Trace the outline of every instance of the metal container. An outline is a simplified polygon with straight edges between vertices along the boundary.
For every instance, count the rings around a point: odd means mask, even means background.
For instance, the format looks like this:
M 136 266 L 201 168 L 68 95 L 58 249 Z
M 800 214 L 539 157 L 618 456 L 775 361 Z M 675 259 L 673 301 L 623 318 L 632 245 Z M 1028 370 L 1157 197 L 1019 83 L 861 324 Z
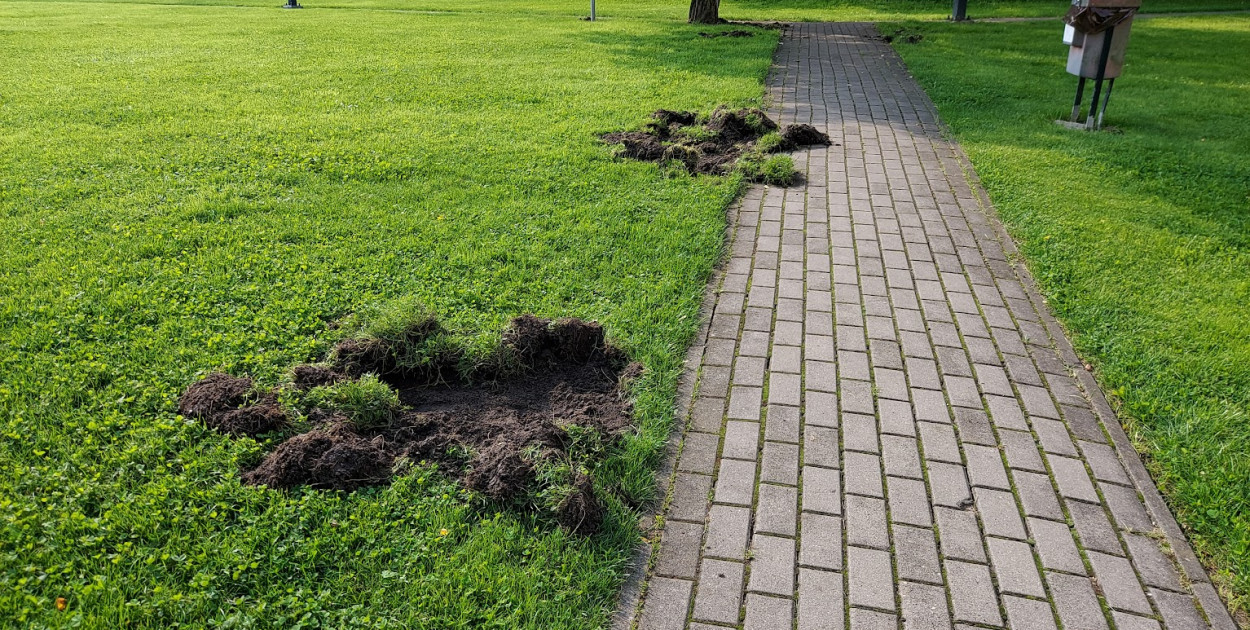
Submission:
M 1142 0 L 1079 0 L 1073 3 L 1069 16 L 1079 13 L 1082 14 L 1065 26 L 1064 43 L 1070 46 L 1066 72 L 1079 77 L 1098 79 L 1107 79 L 1119 77 L 1123 68 L 1125 52 L 1129 38 L 1133 14 L 1140 5 Z M 1106 64 L 1101 76 L 1099 72 L 1105 48 Z

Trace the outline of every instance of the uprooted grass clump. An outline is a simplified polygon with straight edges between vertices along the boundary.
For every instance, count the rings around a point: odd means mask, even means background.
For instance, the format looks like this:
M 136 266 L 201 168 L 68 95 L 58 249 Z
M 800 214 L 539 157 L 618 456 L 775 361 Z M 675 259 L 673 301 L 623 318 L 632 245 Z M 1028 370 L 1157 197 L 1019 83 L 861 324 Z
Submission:
M 785 186 L 797 182 L 798 174 L 789 158 L 781 159 L 770 154 L 791 151 L 801 146 L 831 145 L 828 135 L 807 124 L 794 124 L 781 128 L 762 111 L 754 108 L 735 110 L 721 107 L 714 110 L 705 120 L 693 112 L 664 110 L 654 111 L 644 131 L 613 132 L 601 137 L 606 143 L 620 145 L 616 155 L 632 159 L 676 165 L 690 173 L 723 175 L 737 170 L 752 181 Z
M 291 384 L 280 391 L 258 391 L 250 379 L 214 373 L 189 387 L 180 402 L 184 414 L 232 434 L 258 435 L 264 432 L 236 430 L 223 419 L 276 408 L 284 422 L 268 430 L 300 426 L 304 431 L 288 437 L 243 476 L 244 483 L 279 488 L 302 486 L 345 491 L 385 483 L 412 462 L 428 461 L 489 500 L 543 513 L 574 532 L 590 534 L 598 529 L 604 512 L 594 490 L 594 469 L 632 422 L 626 388 L 640 368 L 607 342 L 601 325 L 576 319 L 547 320 L 529 314 L 514 318 L 489 356 L 476 359 L 432 315 L 419 311 L 391 320 L 383 318 L 360 328 L 377 336 L 345 338 L 332 349 L 326 364 L 297 366 L 292 371 Z

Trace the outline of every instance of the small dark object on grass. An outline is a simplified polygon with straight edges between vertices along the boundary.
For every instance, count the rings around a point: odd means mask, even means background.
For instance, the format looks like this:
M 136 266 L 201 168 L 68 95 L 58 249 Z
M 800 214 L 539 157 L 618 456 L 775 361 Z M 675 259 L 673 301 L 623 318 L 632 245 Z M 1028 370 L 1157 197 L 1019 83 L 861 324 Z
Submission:
M 698 32 L 699 36 L 705 38 L 732 37 L 732 38 L 753 37 L 755 34 L 751 32 L 743 30 L 736 29 L 734 30 L 719 32 Z
M 919 32 L 909 32 L 905 29 L 898 29 L 892 34 L 883 35 L 881 39 L 888 43 L 892 43 L 897 40 L 903 43 L 912 44 L 916 44 L 924 39 L 924 34 Z

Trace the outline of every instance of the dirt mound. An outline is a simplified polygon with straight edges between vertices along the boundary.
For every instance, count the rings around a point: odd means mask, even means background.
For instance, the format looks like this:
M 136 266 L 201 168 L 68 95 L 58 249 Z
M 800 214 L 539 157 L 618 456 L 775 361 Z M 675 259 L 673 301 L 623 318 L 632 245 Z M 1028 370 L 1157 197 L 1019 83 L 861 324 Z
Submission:
M 725 174 L 731 171 L 742 156 L 758 151 L 755 146 L 764 136 L 780 131 L 783 137 L 779 140 L 774 137 L 767 151 L 791 150 L 800 146 L 830 144 L 828 136 L 807 125 L 791 125 L 783 130 L 761 110 L 753 108 L 743 109 L 718 108 L 711 113 L 702 125 L 695 113 L 659 109 L 653 113 L 645 131 L 614 132 L 601 136 L 604 143 L 620 145 L 617 156 L 644 161 L 679 163 L 691 174 Z
M 264 459 L 258 467 L 244 474 L 242 479 L 245 484 L 285 488 L 306 485 L 318 488 L 350 491 L 360 487 L 382 483 L 389 479 L 394 457 L 384 449 L 385 442 L 380 438 L 368 440 L 347 430 L 330 431 L 315 430 L 287 439 Z
M 342 381 L 345 377 L 341 374 L 327 367 L 308 365 L 300 365 L 292 369 L 293 382 L 296 387 L 302 389 L 309 389 L 315 387 L 329 386 Z
M 241 378 L 222 373 L 214 372 L 190 386 L 179 399 L 178 412 L 186 417 L 203 419 L 237 408 L 245 403 L 253 391 L 253 381 L 249 378 Z
M 802 146 L 821 145 L 828 146 L 832 144 L 831 140 L 827 134 L 818 130 L 809 124 L 790 124 L 782 131 L 782 136 L 785 141 L 795 146 Z
M 236 436 L 244 435 L 253 437 L 280 430 L 286 426 L 288 421 L 285 413 L 278 404 L 275 395 L 266 395 L 254 404 L 247 404 L 256 398 L 252 379 L 235 377 L 222 373 L 212 373 L 188 388 L 179 399 L 179 413 L 186 417 L 202 420 L 207 427 Z
M 753 37 L 754 33 L 747 31 L 735 29 L 730 31 L 710 33 L 708 32 L 700 32 L 698 33 L 700 37 L 708 38 L 727 37 L 736 38 L 749 37 Z
M 242 477 L 244 483 L 282 489 L 299 486 L 348 491 L 389 482 L 397 460 L 431 461 L 472 489 L 496 501 L 518 505 L 539 505 L 539 495 L 553 487 L 567 490 L 558 504 L 547 505 L 554 519 L 571 530 L 586 534 L 597 531 L 603 516 L 590 475 L 583 472 L 601 452 L 584 444 L 609 444 L 633 424 L 625 389 L 641 372 L 640 365 L 627 362 L 622 352 L 607 343 L 602 325 L 574 318 L 551 320 L 525 315 L 513 319 L 503 336 L 500 351 L 509 357 L 503 364 L 522 367 L 469 381 L 458 380 L 435 386 L 422 382 L 385 381 L 402 405 L 393 421 L 376 426 L 354 422 L 350 411 L 312 408 L 304 414 L 314 429 L 287 439 Z M 218 374 L 192 385 L 182 397 L 187 411 L 208 409 L 200 415 L 213 428 L 236 435 L 265 433 L 287 425 L 286 415 L 273 392 L 263 394 L 256 404 L 244 406 L 254 391 L 252 381 Z M 350 383 L 356 374 L 396 368 L 395 341 L 347 340 L 335 347 L 333 368 L 305 365 L 292 369 L 295 391 Z

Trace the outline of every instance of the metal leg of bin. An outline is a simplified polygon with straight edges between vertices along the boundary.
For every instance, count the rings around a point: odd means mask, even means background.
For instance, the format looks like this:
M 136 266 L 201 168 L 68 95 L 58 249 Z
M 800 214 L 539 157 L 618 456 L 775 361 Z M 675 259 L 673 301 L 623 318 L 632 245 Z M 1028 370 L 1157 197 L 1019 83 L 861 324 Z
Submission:
M 1115 79 L 1113 78 L 1108 81 L 1107 92 L 1099 109 L 1098 116 L 1097 114 L 1096 129 L 1100 130 L 1102 127 L 1104 114 L 1114 86 Z
M 1097 72 L 1095 78 L 1095 87 L 1086 121 L 1086 128 L 1093 131 L 1099 118 L 1096 114 L 1100 100 L 1101 93 L 1110 51 L 1112 39 L 1114 35 L 1115 28 L 1114 26 L 1104 31 Z
M 1074 122 L 1078 121 L 1082 99 L 1086 83 L 1086 78 L 1080 76 L 1071 115 L 1070 120 Z

